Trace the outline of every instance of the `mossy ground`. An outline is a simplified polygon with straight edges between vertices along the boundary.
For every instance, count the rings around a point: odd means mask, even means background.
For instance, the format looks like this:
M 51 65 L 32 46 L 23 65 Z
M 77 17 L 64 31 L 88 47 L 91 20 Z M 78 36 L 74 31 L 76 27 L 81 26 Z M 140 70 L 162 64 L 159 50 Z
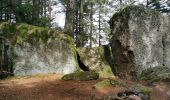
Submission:
M 125 89 L 128 85 L 129 84 L 125 81 L 120 79 L 115 79 L 117 78 L 113 79 L 106 79 L 101 81 L 94 85 L 94 88 L 99 89 L 101 89 L 109 87 L 125 87 Z
M 107 79 L 102 81 L 101 81 L 94 85 L 94 88 L 97 89 L 102 89 L 107 87 L 112 86 L 111 81 L 112 80 Z

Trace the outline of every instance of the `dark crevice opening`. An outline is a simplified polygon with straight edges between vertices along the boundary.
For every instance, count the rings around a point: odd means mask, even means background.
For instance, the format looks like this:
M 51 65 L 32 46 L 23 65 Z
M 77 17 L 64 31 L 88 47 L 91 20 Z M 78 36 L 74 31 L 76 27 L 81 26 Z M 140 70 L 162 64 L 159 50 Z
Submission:
M 90 71 L 89 67 L 87 66 L 81 61 L 80 56 L 77 51 L 77 58 L 79 66 L 83 71 Z
M 11 50 L 9 43 L 8 45 L 5 38 L 1 36 L 0 39 L 0 79 L 4 79 L 8 77 L 9 76 L 13 76 L 13 62 L 11 58 L 12 57 L 8 55 L 12 53 L 11 52 L 10 48 Z

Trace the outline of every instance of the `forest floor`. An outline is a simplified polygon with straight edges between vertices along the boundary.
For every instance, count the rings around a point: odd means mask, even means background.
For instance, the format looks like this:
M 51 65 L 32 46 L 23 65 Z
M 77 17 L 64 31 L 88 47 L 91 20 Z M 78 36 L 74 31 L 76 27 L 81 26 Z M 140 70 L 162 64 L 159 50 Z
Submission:
M 61 75 L 52 74 L 50 75 L 43 75 L 31 77 L 13 78 L 12 79 L 0 80 L 0 100 L 97 100 L 101 100 L 102 97 L 107 95 L 117 93 L 125 90 L 121 87 L 110 87 L 100 90 L 94 89 L 93 87 L 97 82 L 101 81 L 100 79 L 95 81 L 85 81 L 81 82 L 73 81 L 63 81 L 59 79 L 61 79 Z M 154 85 L 152 93 L 151 94 L 153 98 L 154 96 L 153 100 L 169 100 L 168 98 L 168 94 L 170 97 L 170 85 L 160 83 Z

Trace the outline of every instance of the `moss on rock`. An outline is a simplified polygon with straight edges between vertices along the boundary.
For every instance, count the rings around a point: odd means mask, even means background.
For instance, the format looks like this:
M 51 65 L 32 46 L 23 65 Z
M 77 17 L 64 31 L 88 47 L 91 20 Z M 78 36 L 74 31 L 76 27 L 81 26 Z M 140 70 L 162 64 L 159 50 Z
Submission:
M 44 43 L 44 44 L 48 42 L 48 41 L 52 39 L 57 40 L 62 40 L 70 44 L 74 45 L 72 38 L 66 34 L 60 32 L 56 30 L 53 30 L 49 28 L 45 27 L 39 27 L 26 24 L 17 24 L 4 22 L 0 24 L 0 32 L 1 30 L 0 35 L 1 35 L 8 39 L 14 44 L 20 43 L 24 41 L 28 42 L 32 44 L 34 43 L 35 45 L 36 43 L 40 44 Z
M 144 94 L 149 96 L 152 90 L 151 89 L 151 88 L 144 86 L 140 84 L 135 84 L 137 85 L 132 85 L 134 86 L 130 87 L 130 90 L 140 93 Z
M 95 90 L 96 89 L 100 89 L 105 88 L 111 86 L 112 86 L 111 81 L 112 80 L 107 79 L 102 81 L 101 81 L 94 85 Z
M 124 81 L 120 79 L 105 79 L 107 80 L 103 80 L 94 85 L 94 88 L 99 89 L 100 89 L 112 86 L 113 87 L 127 87 L 127 82 Z
M 139 78 L 140 80 L 144 80 L 150 82 L 158 81 L 162 80 L 166 80 L 170 79 L 170 74 L 169 76 L 170 72 L 170 69 L 166 67 L 162 66 L 158 66 L 158 67 L 149 68 L 142 71 L 142 72 Z
M 69 81 L 70 80 L 79 81 L 83 81 L 96 80 L 99 78 L 99 74 L 93 71 L 87 71 L 83 72 L 77 72 L 69 74 L 64 75 L 62 78 L 62 80 Z

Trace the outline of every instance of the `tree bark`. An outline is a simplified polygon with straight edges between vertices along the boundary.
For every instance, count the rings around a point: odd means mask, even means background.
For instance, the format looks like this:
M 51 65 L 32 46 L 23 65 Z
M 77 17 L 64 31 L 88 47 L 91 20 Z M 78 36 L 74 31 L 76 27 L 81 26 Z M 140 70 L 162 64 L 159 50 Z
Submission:
M 93 30 L 93 2 L 91 0 L 90 5 L 90 9 L 91 7 L 90 14 L 90 49 L 92 46 L 92 38 L 93 32 L 92 34 Z
M 75 0 L 69 0 L 68 4 L 67 2 L 66 13 L 66 17 L 65 21 L 64 32 L 68 34 L 73 38 L 74 38 L 74 32 L 73 25 L 74 27 L 74 22 L 75 8 L 74 9 L 75 5 Z
M 101 31 L 101 4 L 98 6 L 100 6 L 99 9 L 99 38 L 98 36 L 99 42 L 99 47 L 101 44 L 100 37 L 101 39 L 100 35 Z

